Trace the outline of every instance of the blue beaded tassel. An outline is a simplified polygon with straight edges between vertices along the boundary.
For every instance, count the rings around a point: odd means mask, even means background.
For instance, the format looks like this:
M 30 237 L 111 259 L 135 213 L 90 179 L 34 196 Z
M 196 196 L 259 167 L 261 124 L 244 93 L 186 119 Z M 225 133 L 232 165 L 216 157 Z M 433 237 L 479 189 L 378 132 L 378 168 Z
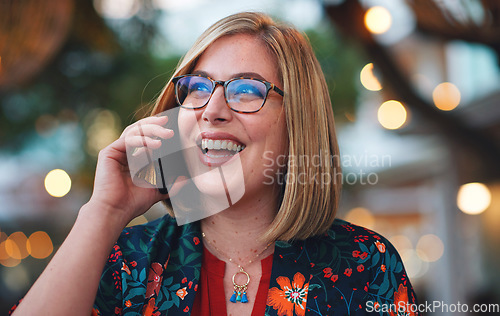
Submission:
M 236 303 L 236 291 L 234 291 L 230 299 L 230 302 L 235 303 Z
M 241 299 L 241 303 L 248 303 L 247 294 L 246 296 L 246 292 L 247 291 L 243 292 Z

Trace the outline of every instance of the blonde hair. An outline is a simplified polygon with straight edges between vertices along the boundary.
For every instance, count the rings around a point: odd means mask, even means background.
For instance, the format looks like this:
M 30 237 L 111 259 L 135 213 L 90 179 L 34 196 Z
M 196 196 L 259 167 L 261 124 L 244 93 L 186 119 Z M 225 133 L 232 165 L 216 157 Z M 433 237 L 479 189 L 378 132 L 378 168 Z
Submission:
M 189 73 L 205 50 L 217 39 L 224 36 L 238 34 L 246 34 L 253 35 L 261 39 L 277 59 L 279 76 L 285 92 L 284 99 L 285 114 L 289 143 L 287 178 L 296 181 L 288 181 L 283 187 L 279 210 L 263 239 L 271 241 L 282 240 L 304 239 L 325 233 L 333 223 L 340 197 L 342 179 L 339 160 L 339 151 L 335 132 L 333 112 L 327 87 L 322 70 L 307 38 L 293 27 L 275 22 L 266 14 L 253 12 L 244 12 L 229 16 L 220 20 L 207 29 L 198 39 L 179 63 L 173 77 Z M 176 106 L 174 86 L 170 80 L 166 85 L 152 110 L 152 114 L 163 112 Z M 321 163 L 313 166 L 298 163 L 301 157 L 312 159 L 319 158 Z M 306 184 L 298 181 L 301 175 L 311 178 Z M 329 181 L 322 181 L 327 174 Z

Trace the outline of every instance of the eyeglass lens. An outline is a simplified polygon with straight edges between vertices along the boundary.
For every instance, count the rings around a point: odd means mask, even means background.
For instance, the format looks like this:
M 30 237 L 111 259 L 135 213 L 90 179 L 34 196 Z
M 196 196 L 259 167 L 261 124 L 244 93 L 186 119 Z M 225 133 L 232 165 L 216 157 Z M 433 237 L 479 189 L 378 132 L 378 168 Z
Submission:
M 251 112 L 258 111 L 262 106 L 265 101 L 267 93 L 267 86 L 262 82 L 250 79 L 235 79 L 230 81 L 226 85 L 226 89 L 225 93 L 226 101 L 233 110 L 244 112 Z M 187 76 L 180 79 L 176 85 L 178 102 L 185 108 L 200 108 L 206 105 L 215 87 L 215 83 L 207 78 L 196 76 Z

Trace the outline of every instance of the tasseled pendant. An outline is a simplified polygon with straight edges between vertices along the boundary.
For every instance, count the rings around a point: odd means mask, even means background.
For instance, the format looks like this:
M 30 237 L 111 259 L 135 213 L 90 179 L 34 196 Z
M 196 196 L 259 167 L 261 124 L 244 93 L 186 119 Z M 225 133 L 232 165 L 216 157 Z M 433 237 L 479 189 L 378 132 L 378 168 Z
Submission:
M 248 301 L 247 297 L 246 292 L 243 292 L 241 299 L 241 303 L 248 303 Z
M 234 291 L 230 299 L 230 302 L 235 303 L 236 303 L 236 291 Z
M 230 302 L 234 303 L 239 302 L 244 303 L 248 303 L 248 300 L 246 292 L 248 285 L 250 281 L 250 277 L 247 272 L 246 273 L 242 267 L 240 267 L 240 271 L 234 274 L 232 279 L 234 287 L 234 291 L 230 299 Z M 235 282 L 235 278 L 237 274 L 244 274 L 247 278 L 247 279 L 246 283 L 242 284 L 238 284 Z

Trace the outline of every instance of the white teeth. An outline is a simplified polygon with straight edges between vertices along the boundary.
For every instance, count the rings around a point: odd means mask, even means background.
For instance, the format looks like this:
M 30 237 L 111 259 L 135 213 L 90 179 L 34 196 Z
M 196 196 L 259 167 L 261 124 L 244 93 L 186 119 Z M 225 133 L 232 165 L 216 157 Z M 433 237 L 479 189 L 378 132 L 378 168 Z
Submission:
M 227 150 L 232 151 L 239 152 L 245 148 L 245 146 L 243 145 L 239 145 L 235 143 L 230 140 L 218 140 L 206 139 L 202 139 L 201 143 L 201 147 L 202 149 L 213 150 L 211 149 L 218 150 Z
M 221 149 L 221 141 L 219 140 L 215 140 L 214 143 L 214 149 L 218 150 Z

